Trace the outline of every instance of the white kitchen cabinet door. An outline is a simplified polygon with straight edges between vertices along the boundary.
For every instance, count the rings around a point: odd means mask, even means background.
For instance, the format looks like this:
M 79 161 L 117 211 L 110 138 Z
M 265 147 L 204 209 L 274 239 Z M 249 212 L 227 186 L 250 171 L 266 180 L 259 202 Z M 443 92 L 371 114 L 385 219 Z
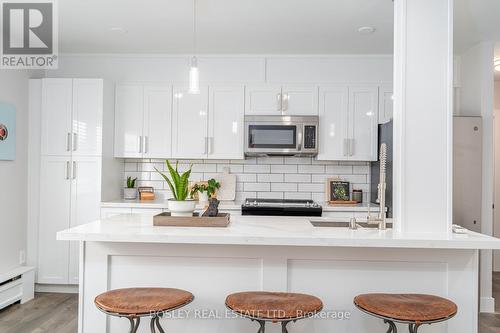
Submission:
M 72 169 L 71 176 L 71 221 L 69 227 L 74 227 L 95 221 L 100 218 L 101 184 L 101 157 L 78 157 L 73 159 L 71 167 Z M 69 284 L 78 284 L 79 250 L 79 242 L 70 242 L 69 257 Z
M 72 79 L 42 79 L 42 96 L 41 119 L 41 154 L 53 156 L 68 156 L 71 154 L 72 138 L 72 88 Z
M 73 115 L 72 128 L 73 136 L 72 147 L 73 155 L 84 156 L 98 156 L 102 155 L 102 132 L 103 110 L 103 81 L 100 79 L 73 79 Z
M 71 170 L 71 161 L 69 157 L 59 157 L 45 156 L 41 159 L 40 182 L 40 198 L 38 236 L 38 267 L 37 282 L 51 284 L 68 284 L 69 241 L 56 241 L 56 232 L 69 228 L 70 224 Z
M 208 133 L 209 136 L 208 159 L 244 159 L 244 91 L 243 87 L 209 87 L 209 122 Z
M 282 86 L 282 107 L 283 115 L 292 115 L 296 116 L 311 115 L 318 115 L 318 87 L 314 86 Z
M 260 86 L 247 86 L 245 89 L 245 115 L 282 115 L 282 103 L 281 86 L 277 85 L 262 85 Z
M 116 87 L 115 104 L 115 131 L 114 156 L 120 158 L 142 158 L 143 152 L 143 116 L 144 102 L 143 89 L 142 85 L 119 85 Z
M 159 159 L 170 158 L 172 154 L 172 90 L 171 86 L 144 86 L 144 139 L 143 154 L 144 158 L 155 158 Z
M 349 160 L 348 151 L 348 118 L 349 113 L 348 102 L 349 95 L 347 87 L 339 86 L 333 86 L 331 87 L 321 87 L 319 90 L 319 122 L 320 126 L 319 131 L 320 138 L 319 143 L 318 160 Z
M 349 142 L 349 159 L 361 161 L 373 161 L 377 160 L 378 114 L 378 88 L 373 86 L 354 86 L 349 88 Z
M 176 158 L 186 158 L 201 159 L 207 157 L 208 149 L 208 137 L 207 132 L 208 128 L 207 124 L 208 120 L 208 87 L 200 87 L 200 94 L 189 94 L 187 88 L 174 88 L 173 93 L 174 98 L 173 105 L 172 146 L 172 155 Z
M 379 124 L 385 124 L 393 119 L 393 85 L 384 85 L 379 88 Z

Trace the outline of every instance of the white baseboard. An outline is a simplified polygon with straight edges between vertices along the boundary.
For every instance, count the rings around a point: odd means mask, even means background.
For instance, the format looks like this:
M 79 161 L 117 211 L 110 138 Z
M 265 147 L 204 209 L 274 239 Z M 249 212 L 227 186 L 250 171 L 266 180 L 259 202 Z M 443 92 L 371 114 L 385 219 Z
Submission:
M 481 297 L 480 300 L 480 312 L 483 313 L 495 313 L 495 299 L 492 297 Z
M 34 267 L 21 266 L 17 268 L 0 275 L 0 297 L 0 309 L 1 309 L 19 301 L 24 303 L 34 298 Z
M 78 294 L 79 290 L 78 285 L 64 285 L 44 284 L 36 284 L 35 286 L 35 290 L 36 292 L 59 293 L 67 293 Z

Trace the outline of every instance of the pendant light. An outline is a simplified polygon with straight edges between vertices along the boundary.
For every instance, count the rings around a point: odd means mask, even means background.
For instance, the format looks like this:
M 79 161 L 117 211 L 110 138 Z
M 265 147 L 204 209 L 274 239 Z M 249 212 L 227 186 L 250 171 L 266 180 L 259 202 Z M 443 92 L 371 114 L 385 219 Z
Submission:
M 189 94 L 200 94 L 199 79 L 199 72 L 197 59 L 195 55 L 194 55 L 191 60 L 189 74 Z M 197 32 L 196 11 L 196 1 L 198 0 L 193 0 L 193 50 L 196 55 L 197 48 L 196 45 L 197 40 L 196 36 Z
M 494 64 L 494 66 L 495 70 L 500 72 L 500 58 L 496 58 L 498 59 L 495 59 Z

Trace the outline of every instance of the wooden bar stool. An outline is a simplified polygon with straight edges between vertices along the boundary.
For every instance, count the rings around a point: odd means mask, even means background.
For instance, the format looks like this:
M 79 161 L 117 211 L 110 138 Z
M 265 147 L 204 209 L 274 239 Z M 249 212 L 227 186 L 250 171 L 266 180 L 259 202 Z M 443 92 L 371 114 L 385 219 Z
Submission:
M 265 333 L 265 322 L 281 323 L 282 329 L 282 333 L 288 333 L 287 328 L 287 324 L 302 319 L 310 317 L 322 310 L 323 306 L 322 302 L 319 298 L 310 295 L 293 293 L 271 292 L 242 292 L 228 295 L 225 302 L 228 309 L 241 316 L 258 322 L 260 326 L 258 333 Z
M 97 308 L 108 315 L 128 318 L 131 326 L 130 333 L 135 333 L 139 326 L 141 317 L 151 316 L 150 328 L 152 333 L 155 333 L 155 325 L 161 333 L 165 333 L 160 324 L 160 318 L 165 312 L 169 312 L 180 308 L 188 304 L 193 301 L 194 297 L 191 293 L 180 289 L 162 288 L 127 288 L 125 289 L 118 289 L 109 291 L 99 295 L 95 299 L 95 304 Z
M 457 308 L 456 304 L 449 300 L 437 296 L 418 294 L 365 294 L 354 297 L 354 302 L 355 306 L 362 311 L 378 318 L 383 319 L 385 323 L 389 325 L 389 329 L 387 333 L 397 333 L 396 323 L 409 324 L 409 333 L 417 333 L 418 328 L 422 325 L 427 324 L 431 324 L 448 320 L 455 316 L 457 312 Z

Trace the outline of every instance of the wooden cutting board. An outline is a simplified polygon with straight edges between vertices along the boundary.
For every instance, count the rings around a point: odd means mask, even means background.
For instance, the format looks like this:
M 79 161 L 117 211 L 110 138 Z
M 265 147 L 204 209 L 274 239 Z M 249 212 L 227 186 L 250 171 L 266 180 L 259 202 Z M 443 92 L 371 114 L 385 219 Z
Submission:
M 221 185 L 217 192 L 217 199 L 221 201 L 231 201 L 235 200 L 236 196 L 236 175 L 229 173 L 229 168 L 225 168 L 223 173 L 218 174 L 214 177 Z
M 220 213 L 215 217 L 210 217 L 200 216 L 197 212 L 191 217 L 172 217 L 169 212 L 164 212 L 153 217 L 153 225 L 156 226 L 186 227 L 228 227 L 230 223 L 230 214 L 226 213 Z

